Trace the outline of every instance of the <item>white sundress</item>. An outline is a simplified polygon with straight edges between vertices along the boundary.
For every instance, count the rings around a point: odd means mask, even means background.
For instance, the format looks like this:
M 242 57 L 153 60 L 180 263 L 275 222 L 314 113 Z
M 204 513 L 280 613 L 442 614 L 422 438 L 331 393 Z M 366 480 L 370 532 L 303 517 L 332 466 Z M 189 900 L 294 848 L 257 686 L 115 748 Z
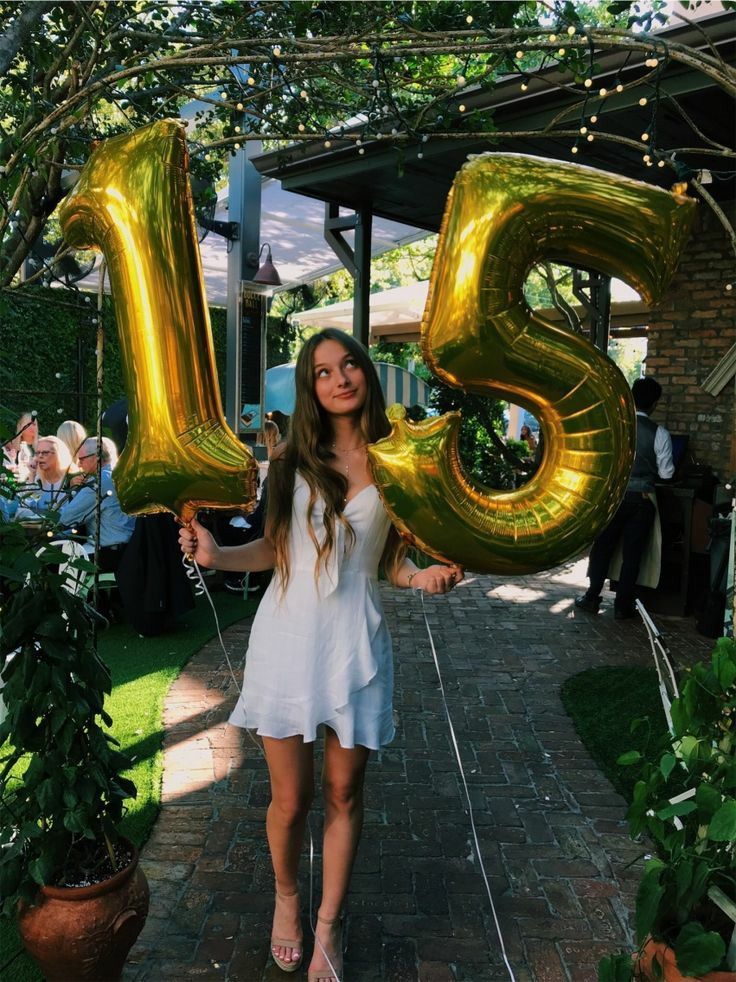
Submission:
M 252 625 L 241 694 L 229 721 L 234 725 L 255 730 L 261 735 L 278 739 L 301 734 L 306 742 L 314 742 L 318 725 L 327 723 L 336 733 L 341 747 L 363 746 L 374 750 L 392 741 L 394 734 L 392 704 L 393 670 L 391 639 L 383 616 L 376 575 L 391 524 L 375 487 L 369 484 L 345 505 L 344 514 L 356 534 L 351 547 L 341 522 L 337 522 L 333 554 L 315 582 L 316 551 L 307 529 L 308 484 L 297 472 L 289 543 L 290 577 L 286 590 L 282 591 L 276 574 L 262 599 Z M 311 521 L 319 539 L 323 534 L 323 501 L 318 497 Z

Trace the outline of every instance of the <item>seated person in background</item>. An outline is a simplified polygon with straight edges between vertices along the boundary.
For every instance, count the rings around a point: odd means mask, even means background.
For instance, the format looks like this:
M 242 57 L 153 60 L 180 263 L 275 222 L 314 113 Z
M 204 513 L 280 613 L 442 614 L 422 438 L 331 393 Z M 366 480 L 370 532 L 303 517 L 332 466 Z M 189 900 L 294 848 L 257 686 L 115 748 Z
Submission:
M 18 495 L 24 509 L 28 509 L 37 514 L 44 512 L 57 510 L 70 497 L 69 472 L 72 463 L 69 451 L 65 444 L 55 436 L 39 437 L 36 453 L 36 480 L 28 484 Z
M 21 415 L 16 425 L 15 436 L 3 446 L 3 464 L 11 470 L 20 485 L 35 479 L 35 465 L 34 461 L 35 449 L 38 438 L 38 425 L 35 414 L 28 412 Z
M 123 550 L 133 533 L 135 519 L 122 512 L 116 493 L 112 476 L 112 469 L 117 460 L 117 453 L 114 443 L 107 438 L 102 438 L 99 447 L 101 458 L 101 490 L 100 539 L 96 553 L 96 561 L 101 572 L 116 572 Z M 97 438 L 93 437 L 85 439 L 80 451 L 79 458 L 82 474 L 74 479 L 74 484 L 83 481 L 71 500 L 62 505 L 59 516 L 62 525 L 84 529 L 91 543 L 95 543 L 96 521 L 96 500 L 97 496 L 96 477 L 98 446 Z
M 57 435 L 66 445 L 70 452 L 72 459 L 72 472 L 79 472 L 80 468 L 78 458 L 82 445 L 87 437 L 87 433 L 84 427 L 79 422 L 72 420 L 66 420 L 58 426 Z

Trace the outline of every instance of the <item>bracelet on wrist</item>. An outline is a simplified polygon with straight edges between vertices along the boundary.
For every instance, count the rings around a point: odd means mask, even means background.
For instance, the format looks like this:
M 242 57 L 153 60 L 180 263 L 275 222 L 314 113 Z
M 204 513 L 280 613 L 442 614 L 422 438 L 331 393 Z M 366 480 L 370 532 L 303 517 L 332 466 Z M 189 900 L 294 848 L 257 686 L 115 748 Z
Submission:
M 419 571 L 420 570 L 413 570 L 409 575 L 407 581 L 407 588 L 411 588 L 412 582 L 412 581 L 415 576 Z

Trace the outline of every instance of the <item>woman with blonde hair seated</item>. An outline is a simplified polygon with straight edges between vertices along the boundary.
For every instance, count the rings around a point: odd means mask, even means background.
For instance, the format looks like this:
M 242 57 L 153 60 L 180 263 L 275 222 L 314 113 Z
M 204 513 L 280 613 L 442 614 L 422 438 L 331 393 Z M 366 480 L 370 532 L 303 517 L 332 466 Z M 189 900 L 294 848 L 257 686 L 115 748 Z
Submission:
M 38 439 L 36 454 L 36 488 L 29 487 L 21 496 L 23 506 L 37 513 L 58 509 L 69 496 L 69 471 L 72 464 L 71 454 L 67 446 L 57 436 L 45 436 Z
M 79 471 L 79 453 L 82 446 L 87 437 L 87 433 L 82 424 L 74 420 L 66 420 L 59 425 L 56 436 L 65 443 L 70 452 L 72 459 L 72 468 L 75 472 Z

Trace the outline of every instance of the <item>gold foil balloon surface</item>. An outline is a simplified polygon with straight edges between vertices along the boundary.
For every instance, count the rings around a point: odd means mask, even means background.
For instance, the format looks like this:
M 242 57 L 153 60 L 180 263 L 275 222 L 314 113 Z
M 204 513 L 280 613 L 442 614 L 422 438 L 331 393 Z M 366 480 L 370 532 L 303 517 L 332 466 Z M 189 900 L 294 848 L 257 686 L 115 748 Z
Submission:
M 252 455 L 227 426 L 222 411 L 188 175 L 188 157 L 183 123 L 162 119 L 132 133 L 108 139 L 93 151 L 75 188 L 59 210 L 66 241 L 78 248 L 98 248 L 107 261 L 116 311 L 129 413 L 129 438 L 115 470 L 115 483 L 123 510 L 132 515 L 169 510 L 187 522 L 200 507 L 216 508 L 252 505 L 255 501 L 257 465 Z
M 480 572 L 520 574 L 552 567 L 580 553 L 611 519 L 627 486 L 635 448 L 635 413 L 629 387 L 615 364 L 584 338 L 535 314 L 524 299 L 523 286 L 531 266 L 546 260 L 594 269 L 628 282 L 650 305 L 663 295 L 688 237 L 695 209 L 694 200 L 643 183 L 587 167 L 522 155 L 490 153 L 471 158 L 457 175 L 447 201 L 422 326 L 422 349 L 427 366 L 443 381 L 466 392 L 509 400 L 531 411 L 541 423 L 545 456 L 529 483 L 516 490 L 499 492 L 482 486 L 464 472 L 458 453 L 459 414 L 452 413 L 417 424 L 406 421 L 402 407 L 392 407 L 393 433 L 369 449 L 373 475 L 394 522 L 408 539 L 430 554 Z

